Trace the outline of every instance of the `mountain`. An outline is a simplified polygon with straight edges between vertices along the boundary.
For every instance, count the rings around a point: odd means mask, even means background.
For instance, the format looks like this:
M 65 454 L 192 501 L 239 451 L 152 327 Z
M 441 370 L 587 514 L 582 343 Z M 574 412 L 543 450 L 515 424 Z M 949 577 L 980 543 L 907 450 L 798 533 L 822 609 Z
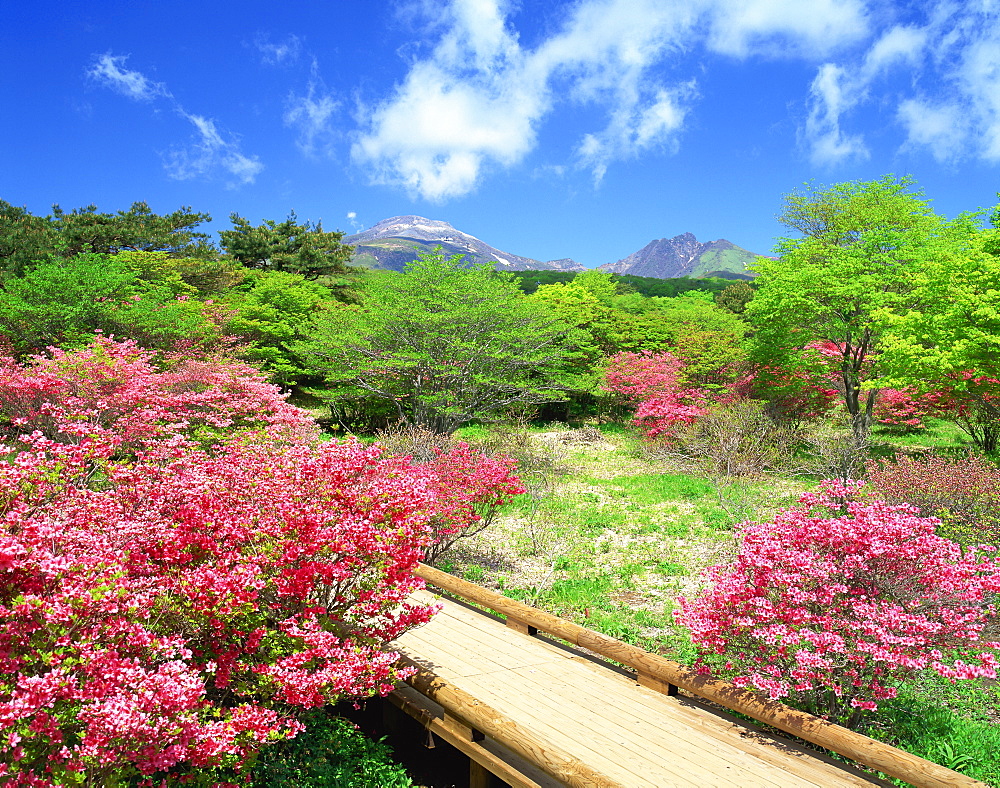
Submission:
M 443 247 L 446 255 L 463 254 L 467 263 L 491 263 L 501 270 L 547 270 L 582 271 L 586 268 L 570 259 L 566 259 L 544 262 L 507 253 L 490 246 L 479 239 L 458 230 L 446 222 L 431 220 L 417 216 L 398 216 L 381 221 L 364 231 L 344 238 L 342 242 L 356 247 L 350 263 L 367 268 L 401 270 L 421 252 L 430 252 L 437 246 Z
M 722 274 L 726 272 L 748 278 L 754 275 L 745 268 L 759 256 L 724 239 L 702 243 L 691 233 L 684 233 L 673 238 L 653 240 L 642 249 L 616 262 L 602 265 L 597 269 L 607 272 L 659 278 L 694 277 Z

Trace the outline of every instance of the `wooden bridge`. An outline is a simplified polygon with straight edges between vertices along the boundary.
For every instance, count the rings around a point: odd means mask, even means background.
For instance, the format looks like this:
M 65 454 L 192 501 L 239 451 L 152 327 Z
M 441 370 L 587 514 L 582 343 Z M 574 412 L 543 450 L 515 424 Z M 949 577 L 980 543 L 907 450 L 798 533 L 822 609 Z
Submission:
M 793 741 L 773 735 L 728 713 L 734 710 L 919 788 L 961 788 L 985 785 L 956 772 L 734 686 L 700 676 L 674 662 L 584 628 L 435 569 L 422 566 L 417 573 L 450 597 L 442 600 L 444 607 L 428 624 L 405 634 L 392 645 L 418 672 L 390 696 L 390 701 L 470 757 L 470 788 L 487 788 L 505 782 L 515 788 L 669 788 L 678 787 L 715 788 L 889 786 L 871 773 Z M 467 603 L 490 609 L 492 615 Z

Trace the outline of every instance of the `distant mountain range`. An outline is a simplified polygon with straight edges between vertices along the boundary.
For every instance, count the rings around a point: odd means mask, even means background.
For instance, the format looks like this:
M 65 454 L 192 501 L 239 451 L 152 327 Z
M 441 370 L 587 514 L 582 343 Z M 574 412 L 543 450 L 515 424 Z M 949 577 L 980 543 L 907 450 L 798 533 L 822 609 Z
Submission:
M 440 245 L 448 255 L 463 254 L 470 263 L 491 263 L 501 270 L 519 271 L 532 270 L 584 271 L 585 267 L 569 258 L 544 262 L 511 254 L 497 249 L 443 221 L 430 220 L 419 216 L 400 216 L 387 219 L 358 234 L 345 237 L 342 241 L 355 247 L 351 264 L 377 269 L 401 270 L 421 252 L 428 252 Z M 723 239 L 702 244 L 689 232 L 670 239 L 653 240 L 642 249 L 616 262 L 599 266 L 599 270 L 616 273 L 659 278 L 722 276 L 726 278 L 752 278 L 753 274 L 747 270 L 747 265 L 759 256 Z

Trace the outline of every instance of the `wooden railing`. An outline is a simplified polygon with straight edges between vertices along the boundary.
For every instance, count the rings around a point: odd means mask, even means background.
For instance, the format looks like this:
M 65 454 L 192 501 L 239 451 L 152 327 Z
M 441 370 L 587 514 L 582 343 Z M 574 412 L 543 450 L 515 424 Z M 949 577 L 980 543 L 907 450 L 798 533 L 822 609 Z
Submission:
M 450 594 L 503 615 L 508 627 L 533 636 L 540 631 L 635 670 L 640 685 L 671 695 L 680 688 L 693 695 L 735 711 L 919 788 L 988 788 L 985 784 L 952 770 L 817 717 L 765 698 L 761 694 L 701 675 L 680 664 L 514 600 L 429 566 L 421 564 L 415 573 L 430 584 Z

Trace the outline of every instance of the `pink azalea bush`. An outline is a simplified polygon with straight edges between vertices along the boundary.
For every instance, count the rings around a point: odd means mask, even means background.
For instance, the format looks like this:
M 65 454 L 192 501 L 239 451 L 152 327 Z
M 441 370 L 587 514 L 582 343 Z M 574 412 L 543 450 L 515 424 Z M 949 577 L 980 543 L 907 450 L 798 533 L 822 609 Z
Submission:
M 456 442 L 448 451 L 436 450 L 434 459 L 416 466 L 431 479 L 431 490 L 435 503 L 435 514 L 430 520 L 431 535 L 423 558 L 430 564 L 452 547 L 457 540 L 478 533 L 490 525 L 498 510 L 516 495 L 524 493 L 526 489 L 517 475 L 515 460 L 505 455 L 490 456 L 472 449 L 465 442 Z
M 432 539 L 468 524 L 477 504 L 508 493 L 518 485 L 509 465 L 500 463 L 479 477 L 472 457 L 456 456 L 423 467 L 354 442 L 318 444 L 305 414 L 285 404 L 281 394 L 245 369 L 158 371 L 135 346 L 102 340 L 84 352 L 54 354 L 22 367 L 5 360 L 0 368 L 11 427 L 35 428 L 0 450 L 0 537 L 0 783 L 14 786 L 103 785 L 131 779 L 174 779 L 193 770 L 222 764 L 237 769 L 261 746 L 299 731 L 293 712 L 346 697 L 388 692 L 401 674 L 384 644 L 434 612 L 406 599 L 421 583 L 411 572 Z M 198 439 L 201 427 L 209 429 L 213 442 Z
M 857 499 L 859 483 L 844 486 L 827 481 L 819 493 L 802 496 L 798 506 L 780 511 L 772 522 L 742 526 L 739 553 L 731 564 L 708 569 L 709 586 L 694 598 L 681 600 L 677 620 L 689 629 L 700 651 L 699 670 L 728 677 L 738 686 L 758 689 L 773 699 L 784 698 L 811 712 L 852 727 L 882 700 L 894 697 L 900 683 L 925 668 L 953 679 L 996 677 L 995 595 L 1000 589 L 1000 569 L 990 548 L 963 552 L 959 545 L 935 534 L 937 519 L 919 516 L 914 507 Z
M 50 438 L 64 442 L 103 435 L 125 447 L 146 447 L 162 444 L 168 438 L 196 439 L 205 444 L 237 430 L 266 432 L 273 438 L 298 441 L 316 438 L 318 431 L 307 413 L 288 404 L 278 388 L 266 382 L 257 370 L 238 362 L 215 358 L 174 360 L 170 369 L 160 369 L 154 362 L 154 354 L 131 342 L 98 337 L 87 347 L 71 352 L 52 347 L 48 356 L 34 356 L 24 365 L 9 356 L 0 357 L 0 421 L 6 420 L 9 437 L 38 430 Z
M 621 396 L 635 408 L 634 422 L 650 437 L 667 437 L 678 427 L 691 424 L 707 412 L 707 396 L 701 390 L 683 386 L 681 378 L 684 363 L 671 353 L 631 352 L 625 351 L 612 356 L 607 364 L 603 389 Z

